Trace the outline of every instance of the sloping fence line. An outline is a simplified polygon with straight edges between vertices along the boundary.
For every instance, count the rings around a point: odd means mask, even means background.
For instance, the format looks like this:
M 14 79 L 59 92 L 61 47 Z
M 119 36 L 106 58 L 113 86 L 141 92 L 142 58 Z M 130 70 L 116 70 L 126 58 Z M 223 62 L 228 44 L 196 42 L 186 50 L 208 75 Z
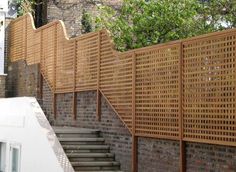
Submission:
M 24 58 L 29 65 L 39 63 L 42 74 L 55 94 L 72 92 L 76 98 L 76 92 L 92 90 L 98 90 L 98 112 L 99 110 L 99 97 L 100 93 L 106 98 L 121 119 L 128 128 L 134 137 L 139 136 L 205 143 L 236 146 L 236 30 L 234 29 L 191 38 L 129 51 L 120 53 L 114 50 L 112 42 L 106 30 L 90 33 L 76 38 L 68 39 L 63 22 L 55 21 L 36 30 L 33 24 L 32 16 L 28 14 L 13 21 L 10 28 L 10 57 L 13 62 Z

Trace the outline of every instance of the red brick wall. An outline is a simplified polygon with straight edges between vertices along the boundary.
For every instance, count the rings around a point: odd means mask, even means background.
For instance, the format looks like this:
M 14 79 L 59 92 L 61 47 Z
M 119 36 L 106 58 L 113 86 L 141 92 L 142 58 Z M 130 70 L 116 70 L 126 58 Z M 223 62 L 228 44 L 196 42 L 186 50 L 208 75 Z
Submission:
M 77 119 L 73 121 L 72 108 L 72 94 L 57 94 L 57 117 L 54 121 L 52 110 L 52 95 L 46 83 L 44 81 L 43 88 L 43 92 L 42 107 L 50 121 L 52 125 L 69 126 L 75 126 L 85 128 L 92 128 L 99 129 L 102 135 L 105 139 L 107 143 L 111 146 L 111 152 L 115 153 L 117 161 L 121 162 L 121 166 L 122 170 L 129 172 L 131 168 L 131 136 L 128 131 L 124 126 L 117 116 L 109 106 L 105 99 L 102 97 L 101 116 L 101 120 L 99 123 L 96 117 L 96 92 L 94 91 L 84 92 L 78 93 L 77 100 Z
M 101 117 L 101 122 L 98 122 L 96 118 L 96 92 L 94 91 L 84 92 L 78 93 L 77 100 L 77 120 L 73 121 L 72 108 L 72 94 L 57 94 L 57 119 L 54 121 L 52 110 L 52 95 L 50 90 L 45 81 L 43 83 L 43 95 L 42 100 L 38 99 L 51 124 L 73 126 L 89 128 L 95 128 L 101 130 L 101 133 L 111 147 L 111 151 L 116 154 L 117 160 L 121 162 L 122 171 L 130 172 L 131 164 L 131 136 L 128 131 L 104 98 L 102 98 Z M 194 143 L 187 143 L 186 146 L 187 168 L 187 172 L 236 172 L 236 147 L 222 146 Z M 161 139 L 143 138 L 138 138 L 138 166 L 139 172 L 179 172 L 179 143 L 176 141 L 165 140 Z M 34 96 L 38 94 L 37 86 L 38 68 L 37 66 L 26 66 L 24 62 L 13 63 L 12 66 L 13 76 L 8 78 L 14 80 L 10 82 L 14 85 L 14 90 L 8 90 L 17 96 Z M 30 75 L 35 77 L 27 77 Z
M 206 144 L 192 143 L 187 143 L 186 147 L 187 167 L 187 171 L 190 172 L 235 172 L 236 170 L 236 147 L 222 146 Z

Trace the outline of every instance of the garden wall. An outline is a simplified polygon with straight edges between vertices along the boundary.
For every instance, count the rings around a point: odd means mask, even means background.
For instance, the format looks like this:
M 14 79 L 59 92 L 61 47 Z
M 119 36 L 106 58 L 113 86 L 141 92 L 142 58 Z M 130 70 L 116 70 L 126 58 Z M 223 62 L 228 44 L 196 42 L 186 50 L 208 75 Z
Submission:
M 4 75 L 0 75 L 0 98 L 4 98 L 5 96 L 5 80 L 6 76 Z
M 92 91 L 82 92 L 78 93 L 77 100 L 77 119 L 73 121 L 72 106 L 72 94 L 57 94 L 57 117 L 55 121 L 52 106 L 52 94 L 46 82 L 44 80 L 43 84 L 42 101 L 40 101 L 41 105 L 51 124 L 56 125 L 64 125 L 99 129 L 106 141 L 111 147 L 111 151 L 116 154 L 117 160 L 121 162 L 121 169 L 126 172 L 131 172 L 131 136 L 123 124 L 104 98 L 102 98 L 101 118 L 101 122 L 98 122 L 96 118 L 96 92 Z M 187 172 L 212 172 L 236 172 L 236 148 L 234 147 L 205 144 L 194 143 L 186 142 L 186 160 Z M 138 166 L 139 172 L 179 172 L 179 143 L 175 141 L 147 138 L 138 138 Z M 14 74 L 16 76 L 8 78 L 14 86 L 10 92 L 13 96 L 38 96 L 38 84 L 39 78 L 37 65 L 26 66 L 25 62 L 21 61 L 12 64 L 12 72 L 9 73 L 9 77 Z
M 52 94 L 46 82 L 43 80 L 43 88 L 42 97 L 39 96 L 39 80 L 38 65 L 26 66 L 25 62 L 21 61 L 9 65 L 7 84 L 8 96 L 37 96 L 45 113 L 50 121 L 52 125 L 65 125 L 100 129 L 103 136 L 106 140 L 107 143 L 111 145 L 112 152 L 116 153 L 117 160 L 121 162 L 121 169 L 126 172 L 131 172 L 131 136 L 128 131 L 104 98 L 102 98 L 101 115 L 101 122 L 98 122 L 96 118 L 96 92 L 92 91 L 82 92 L 78 93 L 77 100 L 77 119 L 73 121 L 72 106 L 73 94 L 57 94 L 57 116 L 56 120 L 54 119 L 52 99 L 53 99 Z M 222 146 L 186 142 L 186 166 L 188 172 L 236 172 L 236 147 Z M 138 168 L 139 172 L 175 172 L 179 171 L 179 145 L 178 141 L 175 141 L 138 137 Z M 66 28 L 71 37 L 81 34 L 81 25 L 82 9 L 90 10 L 94 10 L 94 4 L 86 1 L 77 1 L 73 0 L 67 1 L 60 0 L 58 1 L 48 1 L 48 20 L 61 19 L 65 22 Z M 114 3 L 115 8 L 119 6 Z
M 28 65 L 24 62 L 26 61 L 20 61 L 16 63 L 13 63 L 9 62 L 8 65 L 8 74 L 6 80 L 6 96 L 8 97 L 12 97 L 29 96 L 38 97 L 39 85 L 39 75 L 38 71 L 39 71 L 38 65 L 35 65 L 27 66 Z
M 82 32 L 81 21 L 83 13 L 83 9 L 87 12 L 88 12 L 96 16 L 97 11 L 96 10 L 96 5 L 103 4 L 109 5 L 110 6 L 116 9 L 119 9 L 121 4 L 121 0 L 70 0 L 57 0 L 55 1 L 48 1 L 47 8 L 47 19 L 49 22 L 55 20 L 59 19 L 63 21 L 65 23 L 66 29 L 69 35 L 72 37 L 82 34 L 80 33 Z

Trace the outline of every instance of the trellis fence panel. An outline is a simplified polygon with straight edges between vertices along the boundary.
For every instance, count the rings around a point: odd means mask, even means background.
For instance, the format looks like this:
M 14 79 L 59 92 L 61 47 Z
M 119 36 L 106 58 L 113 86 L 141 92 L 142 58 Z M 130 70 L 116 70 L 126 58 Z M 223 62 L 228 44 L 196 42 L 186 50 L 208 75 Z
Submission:
M 76 92 L 99 89 L 128 128 L 132 132 L 137 136 L 189 141 L 207 143 L 236 146 L 236 30 L 223 31 L 201 36 L 129 51 L 123 53 L 115 51 L 108 33 L 104 30 L 88 34 L 68 40 L 64 25 L 61 21 L 53 22 L 36 30 L 33 24 L 32 16 L 28 14 L 13 21 L 10 27 L 11 32 L 10 37 L 10 57 L 12 61 L 25 60 L 29 64 L 34 64 L 39 63 L 41 72 L 47 82 L 54 93 L 63 93 Z

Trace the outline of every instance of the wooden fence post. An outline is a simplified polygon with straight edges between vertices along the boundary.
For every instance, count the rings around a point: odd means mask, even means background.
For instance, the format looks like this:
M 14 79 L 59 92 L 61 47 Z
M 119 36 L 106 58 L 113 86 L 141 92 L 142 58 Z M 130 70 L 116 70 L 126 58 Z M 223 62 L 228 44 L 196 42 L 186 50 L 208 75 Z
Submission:
M 179 135 L 180 157 L 180 172 L 185 172 L 186 170 L 186 166 L 185 149 L 185 142 L 183 140 L 183 107 L 182 109 L 183 103 L 182 104 L 183 100 L 183 45 L 181 41 L 180 44 L 180 49 L 179 66 Z
M 102 120 L 101 119 L 101 100 L 100 85 L 100 69 L 101 53 L 101 33 L 99 30 L 98 35 L 98 60 L 97 64 L 98 62 L 97 69 L 97 102 L 96 113 L 98 121 Z
M 135 120 L 136 108 L 135 104 L 136 100 L 135 101 L 136 92 L 135 94 L 136 90 L 135 88 L 136 80 L 136 55 L 137 54 L 133 53 L 132 62 L 132 127 L 133 125 L 132 130 L 132 172 L 136 172 L 138 171 L 137 164 L 137 158 L 138 140 L 136 136 L 135 135 Z
M 52 85 L 53 91 L 53 107 L 54 119 L 56 119 L 57 115 L 57 102 L 56 87 L 56 75 L 57 69 L 56 71 L 57 65 L 56 66 L 57 56 L 57 28 L 58 24 L 55 24 L 54 42 L 54 52 L 53 67 L 53 87 Z
M 76 120 L 77 118 L 77 100 L 76 85 L 76 80 L 77 64 L 77 42 L 75 38 L 74 43 L 74 59 L 73 64 L 74 62 L 73 67 L 73 76 L 74 74 L 73 79 L 74 79 L 73 84 L 73 98 L 72 107 L 73 119 Z
M 24 34 L 25 38 L 24 42 L 25 40 L 24 54 L 25 57 L 24 58 L 26 61 L 27 64 L 27 29 L 28 31 L 27 24 L 27 16 L 25 16 L 25 24 L 24 22 L 25 26 L 25 36 Z

